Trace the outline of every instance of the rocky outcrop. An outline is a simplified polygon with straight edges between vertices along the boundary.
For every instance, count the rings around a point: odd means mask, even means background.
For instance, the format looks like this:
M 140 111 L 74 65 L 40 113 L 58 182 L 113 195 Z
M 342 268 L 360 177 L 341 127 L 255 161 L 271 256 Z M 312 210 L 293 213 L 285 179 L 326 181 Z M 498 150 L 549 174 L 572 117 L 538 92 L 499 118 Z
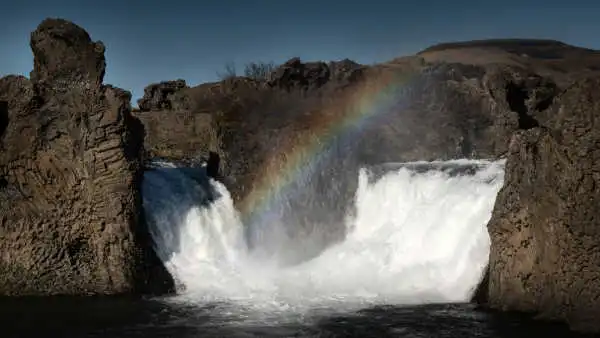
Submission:
M 303 113 L 307 107 L 317 112 L 319 97 L 335 90 L 341 90 L 359 82 L 365 70 L 364 66 L 349 60 L 326 63 L 322 62 L 303 63 L 296 57 L 276 68 L 266 79 L 253 79 L 242 77 L 229 78 L 219 82 L 203 84 L 193 88 L 187 88 L 182 80 L 166 81 L 146 87 L 144 97 L 138 101 L 140 109 L 135 115 L 144 123 L 147 133 L 145 144 L 148 158 L 157 157 L 186 161 L 208 157 L 211 150 L 221 154 L 223 168 L 228 172 L 227 176 L 237 181 L 237 166 L 245 168 L 250 164 L 239 160 L 238 154 L 250 151 L 261 158 L 264 153 L 252 148 L 267 146 L 269 142 L 264 140 L 256 131 L 264 126 L 270 129 L 285 124 L 285 116 Z M 252 137 L 241 140 L 247 131 Z
M 34 55 L 34 66 L 30 81 L 23 77 L 11 76 L 0 79 L 0 101 L 4 101 L 0 114 L 3 125 L 0 142 L 0 295 L 115 294 L 170 291 L 172 280 L 153 252 L 143 217 L 140 190 L 143 171 L 141 160 L 144 129 L 140 122 L 130 114 L 130 92 L 102 84 L 105 68 L 104 47 L 101 42 L 92 42 L 86 31 L 70 22 L 59 19 L 48 19 L 43 21 L 31 35 L 31 45 Z
M 488 298 L 491 306 L 500 309 L 533 312 L 544 318 L 566 320 L 574 329 L 600 331 L 600 264 L 600 209 L 600 130 L 597 123 L 600 116 L 600 77 L 578 81 L 561 94 L 551 108 L 536 116 L 536 123 L 516 133 L 511 139 L 507 163 L 505 184 L 498 196 L 492 218 L 488 226 L 492 241 Z
M 180 80 L 166 81 L 149 85 L 144 90 L 144 96 L 138 100 L 138 106 L 140 111 L 163 110 L 182 110 L 191 109 L 189 97 L 185 95 L 185 89 L 188 88 L 185 80 L 178 79 Z
M 214 116 L 210 114 L 193 113 L 188 110 L 163 110 L 159 111 L 153 111 L 136 113 L 136 117 L 143 122 L 146 132 L 144 147 L 146 151 L 145 159 L 160 158 L 187 162 L 194 161 L 207 157 L 210 150 L 219 149 L 217 130 L 214 127 Z
M 340 61 L 327 63 L 323 62 L 302 62 L 301 59 L 296 57 L 289 60 L 272 71 L 266 84 L 271 87 L 288 91 L 295 90 L 313 91 L 323 87 L 326 84 L 334 83 L 336 87 L 344 87 L 353 83 L 357 82 L 360 78 L 365 67 L 353 61 L 347 59 Z

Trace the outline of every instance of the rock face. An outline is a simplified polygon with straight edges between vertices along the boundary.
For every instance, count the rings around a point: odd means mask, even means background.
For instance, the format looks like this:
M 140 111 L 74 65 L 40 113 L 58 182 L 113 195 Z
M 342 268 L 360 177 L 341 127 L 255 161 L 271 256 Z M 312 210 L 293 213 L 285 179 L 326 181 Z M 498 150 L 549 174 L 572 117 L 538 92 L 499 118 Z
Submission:
M 136 113 L 136 117 L 143 122 L 146 132 L 144 147 L 146 151 L 145 159 L 158 158 L 163 158 L 175 160 L 192 161 L 208 156 L 209 151 L 215 149 L 219 149 L 218 142 L 217 131 L 213 126 L 214 116 L 210 114 L 194 114 L 188 110 L 163 110 L 159 111 L 143 112 Z
M 332 62 L 328 64 L 324 62 L 310 62 L 304 63 L 298 58 L 292 58 L 274 70 L 271 74 L 267 82 L 268 86 L 289 91 L 292 90 L 315 90 L 320 88 L 327 84 L 336 83 L 337 86 L 342 86 L 350 84 L 357 81 L 360 77 L 365 67 L 357 63 L 347 59 L 337 62 Z
M 141 161 L 144 126 L 130 114 L 130 92 L 102 84 L 105 68 L 104 47 L 101 42 L 92 42 L 86 31 L 70 22 L 58 19 L 48 19 L 43 21 L 31 35 L 31 45 L 34 55 L 34 67 L 30 81 L 23 77 L 11 76 L 0 79 L 0 170 L 0 295 L 103 294 L 116 294 L 169 291 L 172 287 L 172 280 L 153 252 L 143 216 L 140 189 L 143 170 Z
M 492 307 L 538 313 L 545 318 L 566 320 L 574 329 L 600 331 L 600 245 L 600 187 L 600 130 L 597 122 L 600 118 L 600 77 L 578 81 L 561 94 L 550 109 L 537 116 L 538 123 L 527 130 L 520 131 L 511 138 L 506 171 L 506 182 L 499 194 L 489 227 L 492 240 L 492 248 L 490 259 L 489 302 Z
M 175 110 L 188 109 L 190 108 L 188 99 L 185 95 L 181 95 L 183 90 L 187 88 L 186 81 L 181 79 L 173 81 L 166 81 L 149 85 L 144 90 L 144 96 L 138 101 L 139 111 L 162 110 Z

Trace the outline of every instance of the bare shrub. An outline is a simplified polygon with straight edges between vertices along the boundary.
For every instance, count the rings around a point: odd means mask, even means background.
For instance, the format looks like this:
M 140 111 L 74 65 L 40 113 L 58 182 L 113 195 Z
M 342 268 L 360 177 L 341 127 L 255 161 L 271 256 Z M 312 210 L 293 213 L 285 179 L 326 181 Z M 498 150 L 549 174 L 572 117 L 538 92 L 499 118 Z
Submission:
M 220 80 L 225 80 L 229 79 L 234 78 L 237 76 L 236 66 L 233 62 L 229 62 L 225 64 L 225 66 L 223 72 L 217 72 L 217 76 L 218 76 Z
M 275 64 L 272 62 L 250 62 L 244 66 L 243 76 L 251 79 L 260 81 L 267 80 L 270 74 L 275 68 Z M 235 64 L 232 62 L 228 62 L 225 66 L 223 72 L 216 72 L 220 80 L 225 80 L 237 77 L 238 76 Z
M 265 63 L 267 62 L 252 62 L 245 65 L 244 71 L 244 76 L 256 80 L 267 80 L 270 74 L 275 68 L 274 62 Z

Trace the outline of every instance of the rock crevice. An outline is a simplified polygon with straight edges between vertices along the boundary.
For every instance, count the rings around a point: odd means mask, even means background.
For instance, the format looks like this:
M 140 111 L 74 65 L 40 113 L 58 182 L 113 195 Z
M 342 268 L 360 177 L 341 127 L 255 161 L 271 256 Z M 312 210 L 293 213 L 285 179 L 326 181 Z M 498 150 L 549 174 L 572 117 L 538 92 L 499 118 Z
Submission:
M 8 102 L 6 101 L 0 101 L 0 140 L 1 140 L 4 133 L 8 126 L 9 121 L 8 114 Z
M 524 89 L 511 82 L 506 85 L 506 100 L 511 110 L 518 114 L 518 128 L 526 130 L 534 128 L 539 126 L 538 121 L 528 113 L 528 110 L 526 102 L 529 100 L 529 93 Z

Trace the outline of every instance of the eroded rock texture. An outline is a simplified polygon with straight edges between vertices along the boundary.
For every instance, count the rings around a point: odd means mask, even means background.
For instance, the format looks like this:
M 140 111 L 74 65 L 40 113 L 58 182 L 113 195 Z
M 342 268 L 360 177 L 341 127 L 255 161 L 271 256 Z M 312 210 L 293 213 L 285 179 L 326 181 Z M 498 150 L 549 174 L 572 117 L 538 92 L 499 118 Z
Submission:
M 142 124 L 130 114 L 130 92 L 102 84 L 105 69 L 104 48 L 102 42 L 92 42 L 86 31 L 70 22 L 58 19 L 48 19 L 43 21 L 31 35 L 31 45 L 34 55 L 34 67 L 30 81 L 23 77 L 11 76 L 0 79 L 0 116 L 0 227 L 0 295 L 101 294 L 113 294 L 168 291 L 173 283 L 153 252 L 143 217 L 140 190 L 142 175 L 141 155 L 144 132 Z
M 190 109 L 190 103 L 189 98 L 183 95 L 183 90 L 187 88 L 186 82 L 180 79 L 173 81 L 165 81 L 147 86 L 144 90 L 144 96 L 138 100 L 138 104 L 140 111 L 161 110 L 165 109 L 168 110 Z
M 505 185 L 499 194 L 489 227 L 492 243 L 490 259 L 489 301 L 491 306 L 502 309 L 537 313 L 546 318 L 566 320 L 574 329 L 600 331 L 600 211 L 600 129 L 598 123 L 600 116 L 600 78 L 579 80 L 560 95 L 550 109 L 538 115 L 536 123 L 514 135 L 511 139 L 507 162 Z

